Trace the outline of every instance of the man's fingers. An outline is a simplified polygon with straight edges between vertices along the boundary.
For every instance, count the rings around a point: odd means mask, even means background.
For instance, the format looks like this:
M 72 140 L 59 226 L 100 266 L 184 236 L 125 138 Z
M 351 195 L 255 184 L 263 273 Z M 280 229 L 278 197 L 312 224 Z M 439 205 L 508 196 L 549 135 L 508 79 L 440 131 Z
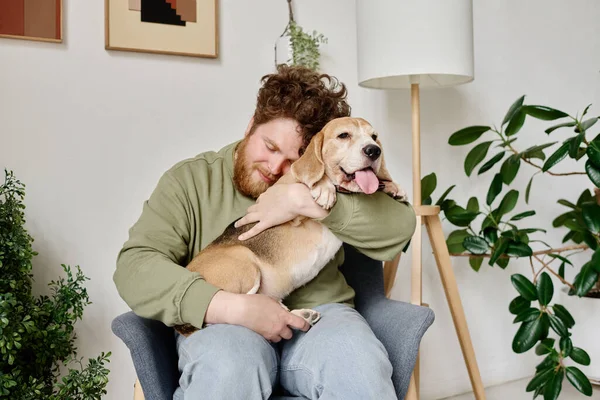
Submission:
M 258 220 L 258 215 L 254 213 L 249 213 L 237 221 L 234 225 L 237 228 L 246 225 L 250 223 L 257 222 Z
M 290 327 L 298 329 L 306 332 L 307 331 L 309 330 L 310 326 L 307 321 L 296 315 L 291 313 L 289 313 L 289 320 L 288 324 Z
M 251 238 L 256 235 L 260 233 L 265 229 L 261 224 L 262 223 L 257 223 L 256 225 L 246 232 L 242 234 L 237 238 L 242 241 L 243 241 Z
M 286 326 L 282 331 L 280 334 L 281 338 L 288 340 L 292 338 L 293 334 L 291 329 Z

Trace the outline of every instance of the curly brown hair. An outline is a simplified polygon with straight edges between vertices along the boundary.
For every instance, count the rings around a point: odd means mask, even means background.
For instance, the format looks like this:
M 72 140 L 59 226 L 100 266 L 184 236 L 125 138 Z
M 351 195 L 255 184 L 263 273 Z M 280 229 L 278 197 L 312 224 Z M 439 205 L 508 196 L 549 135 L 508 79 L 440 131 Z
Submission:
M 256 127 L 277 118 L 288 118 L 296 120 L 299 124 L 303 141 L 303 145 L 299 152 L 302 154 L 313 136 L 321 130 L 330 120 L 340 117 L 350 116 L 351 108 L 346 100 L 347 94 L 346 86 L 333 76 L 318 73 L 306 67 L 281 64 L 277 67 L 277 72 L 263 76 L 261 80 L 263 85 L 258 93 L 256 109 L 254 115 L 254 124 L 249 133 L 253 133 Z

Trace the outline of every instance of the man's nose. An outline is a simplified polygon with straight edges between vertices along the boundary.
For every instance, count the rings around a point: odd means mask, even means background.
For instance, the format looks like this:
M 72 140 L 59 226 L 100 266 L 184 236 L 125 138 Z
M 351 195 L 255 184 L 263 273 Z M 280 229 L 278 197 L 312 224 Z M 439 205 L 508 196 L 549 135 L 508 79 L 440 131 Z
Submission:
M 281 157 L 282 158 L 277 158 L 273 159 L 269 165 L 269 167 L 271 174 L 278 176 L 286 172 L 286 170 L 287 162 L 285 158 Z

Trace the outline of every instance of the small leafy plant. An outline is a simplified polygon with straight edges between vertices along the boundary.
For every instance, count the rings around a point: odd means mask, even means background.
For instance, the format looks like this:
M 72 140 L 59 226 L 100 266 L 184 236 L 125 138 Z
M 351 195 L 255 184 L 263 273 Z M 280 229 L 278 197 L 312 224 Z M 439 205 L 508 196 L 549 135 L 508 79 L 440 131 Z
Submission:
M 319 45 L 327 43 L 327 38 L 323 35 L 313 30 L 312 34 L 305 32 L 301 26 L 294 19 L 291 0 L 287 0 L 289 11 L 289 21 L 281 37 L 288 36 L 290 40 L 290 44 L 292 52 L 292 58 L 287 60 L 286 63 L 292 65 L 301 65 L 316 71 L 320 68 L 320 54 Z
M 565 366 L 567 358 L 582 365 L 589 365 L 591 361 L 587 351 L 574 346 L 571 330 L 576 321 L 562 304 L 553 303 L 554 285 L 550 274 L 569 288 L 568 295 L 600 297 L 600 135 L 590 135 L 599 117 L 586 117 L 590 107 L 586 107 L 581 116 L 571 116 L 563 111 L 540 105 L 526 105 L 524 95 L 511 105 L 499 128 L 479 125 L 461 129 L 450 136 L 449 144 L 453 146 L 469 145 L 484 138 L 468 152 L 464 162 L 464 172 L 470 177 L 480 163 L 478 175 L 493 171 L 493 176 L 487 193 L 470 198 L 464 207 L 448 197 L 455 185 L 450 186 L 436 202 L 449 222 L 459 228 L 451 232 L 447 239 L 448 249 L 453 256 L 467 256 L 472 270 L 479 271 L 485 259 L 490 267 L 497 265 L 504 270 L 513 258 L 528 258 L 531 268 L 531 279 L 520 273 L 511 275 L 511 281 L 518 294 L 508 306 L 508 311 L 515 316 L 513 323 L 520 324 L 511 346 L 515 353 L 523 353 L 535 347 L 535 354 L 544 356 L 526 390 L 547 400 L 557 399 L 560 394 L 564 377 L 583 394 L 592 396 L 592 388 L 589 380 L 581 370 L 574 366 Z M 548 232 L 538 227 L 522 226 L 526 218 L 536 215 L 535 209 L 512 213 L 518 202 L 520 192 L 510 187 L 518 173 L 533 171 L 525 190 L 525 203 L 529 203 L 533 179 L 541 173 L 557 177 L 584 175 L 588 177 L 591 188 L 587 187 L 575 198 L 557 200 L 569 210 L 554 218 L 553 228 L 565 228 L 569 231 L 562 240 L 563 247 L 553 247 L 537 237 Z M 561 120 L 544 130 L 547 136 L 570 127 L 573 133 L 564 139 L 532 146 L 520 151 L 514 145 L 527 118 L 549 121 Z M 422 196 L 424 204 L 432 204 L 432 195 L 437 185 L 437 176 L 433 173 L 422 179 Z M 585 164 L 580 171 L 558 173 L 551 170 L 567 157 Z M 569 258 L 582 252 L 589 254 L 588 260 L 579 267 Z M 565 268 L 579 268 L 572 283 L 565 279 Z M 488 157 L 492 145 L 496 152 Z M 551 330 L 558 338 L 550 338 Z
M 109 362 L 110 352 L 90 360 L 85 368 L 76 353 L 74 325 L 83 315 L 84 306 L 91 304 L 83 284 L 86 279 L 78 266 L 74 272 L 70 266 L 62 265 L 67 277 L 50 282 L 51 296 L 32 296 L 32 259 L 37 253 L 32 250 L 33 239 L 25 228 L 24 204 L 25 186 L 15 178 L 13 173 L 5 170 L 5 182 L 0 187 L 0 398 L 27 400 L 31 399 L 70 400 L 99 399 L 105 394 L 109 371 L 104 365 Z M 67 367 L 75 363 L 79 368 L 69 368 L 67 375 L 60 379 L 60 365 Z

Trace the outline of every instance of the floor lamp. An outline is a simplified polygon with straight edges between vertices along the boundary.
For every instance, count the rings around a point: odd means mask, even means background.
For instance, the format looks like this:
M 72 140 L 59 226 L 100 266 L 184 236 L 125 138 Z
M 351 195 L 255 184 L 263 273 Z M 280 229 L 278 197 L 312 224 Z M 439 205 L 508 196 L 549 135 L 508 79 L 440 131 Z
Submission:
M 439 207 L 422 205 L 421 193 L 420 104 L 420 87 L 445 87 L 473 81 L 473 31 L 472 0 L 356 0 L 358 76 L 359 85 L 366 88 L 383 89 L 411 88 L 413 180 L 413 203 L 417 216 L 417 228 L 412 240 L 411 302 L 422 306 L 422 224 L 426 227 L 443 285 L 473 389 L 477 400 L 485 399 L 485 394 L 452 266 L 439 215 Z M 419 399 L 419 365 L 418 358 L 406 399 Z M 388 293 L 394 283 L 399 257 L 385 265 L 384 269 L 388 284 L 386 288 Z

